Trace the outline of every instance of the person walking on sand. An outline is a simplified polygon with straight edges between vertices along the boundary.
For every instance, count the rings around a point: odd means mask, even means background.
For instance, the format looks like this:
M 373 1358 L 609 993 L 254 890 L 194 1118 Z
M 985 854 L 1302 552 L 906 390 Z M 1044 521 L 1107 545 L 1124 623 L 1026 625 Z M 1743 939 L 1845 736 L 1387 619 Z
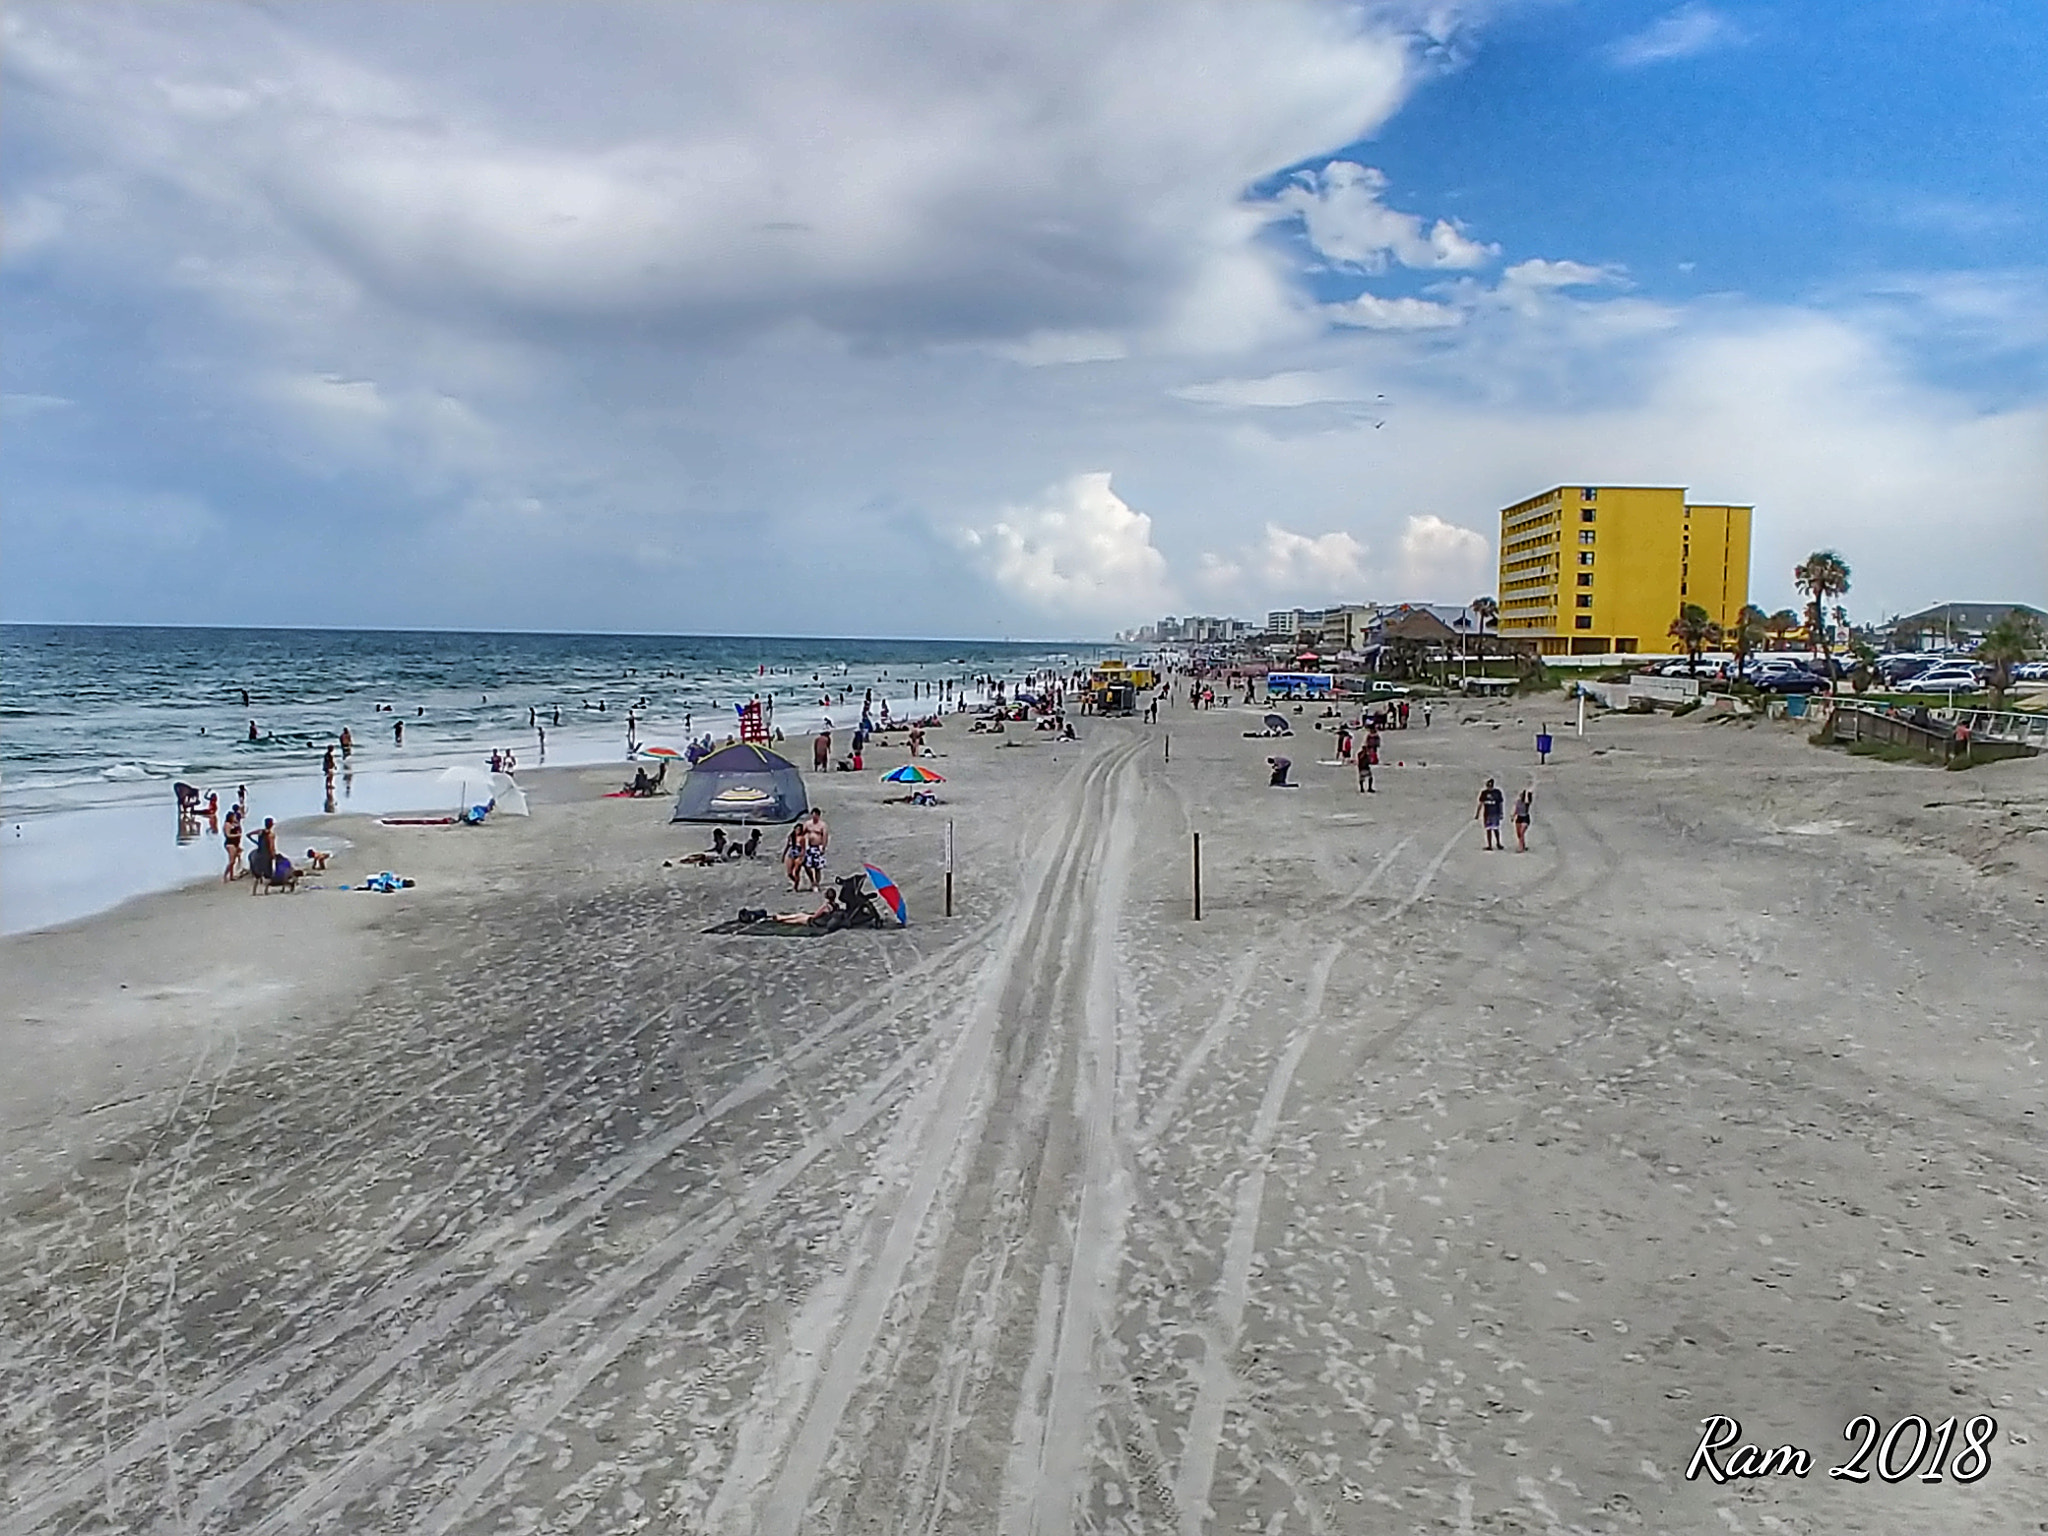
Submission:
M 1512 819 L 1517 838 L 1519 852 L 1527 852 L 1526 839 L 1532 816 L 1533 790 L 1525 787 L 1518 795 L 1513 807 Z
M 1486 851 L 1505 850 L 1501 830 L 1504 796 L 1492 778 L 1488 778 L 1479 794 L 1475 818 L 1483 821 Z
M 803 824 L 802 869 L 813 891 L 819 889 L 826 865 L 826 853 L 829 843 L 829 829 L 821 811 L 814 807 Z
M 1356 762 L 1360 792 L 1371 793 L 1375 792 L 1373 754 L 1361 746 L 1356 755 Z
M 813 758 L 814 772 L 826 772 L 829 767 L 832 738 L 829 730 L 821 730 L 813 739 Z

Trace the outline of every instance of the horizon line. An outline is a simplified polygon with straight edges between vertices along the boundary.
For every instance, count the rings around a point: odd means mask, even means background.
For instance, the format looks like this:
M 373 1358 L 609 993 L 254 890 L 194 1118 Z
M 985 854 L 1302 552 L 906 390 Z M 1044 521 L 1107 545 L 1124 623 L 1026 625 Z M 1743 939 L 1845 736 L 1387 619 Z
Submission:
M 574 638 L 746 640 L 821 643 L 844 641 L 863 643 L 892 642 L 969 645 L 1062 645 L 1108 647 L 1121 643 L 1113 639 L 975 637 L 955 636 L 786 634 L 747 634 L 743 633 L 435 627 L 429 626 L 301 624 L 221 624 L 0 619 L 0 628 L 176 630 L 227 633 L 340 633 L 521 636 Z

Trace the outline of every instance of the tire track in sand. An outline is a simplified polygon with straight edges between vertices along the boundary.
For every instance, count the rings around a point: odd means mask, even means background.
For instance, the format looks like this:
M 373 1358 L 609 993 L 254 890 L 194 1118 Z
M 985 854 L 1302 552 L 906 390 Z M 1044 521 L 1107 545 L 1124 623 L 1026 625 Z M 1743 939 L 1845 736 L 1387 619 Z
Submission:
M 340 1341 L 433 1295 L 436 1287 L 479 1259 L 497 1257 L 486 1273 L 407 1328 L 346 1382 L 281 1431 L 256 1445 L 240 1462 L 205 1482 L 216 1496 L 201 1495 L 204 1510 L 218 1507 L 218 1497 L 244 1487 L 429 1343 L 444 1336 L 487 1297 L 709 1127 L 792 1081 L 797 1073 L 828 1058 L 889 1022 L 896 994 L 914 978 L 943 967 L 982 942 L 986 933 L 979 929 L 906 971 L 882 991 L 832 1015 L 793 1046 L 753 1069 L 713 1104 L 655 1137 L 468 1237 L 434 1262 L 397 1279 L 288 1346 L 258 1360 L 118 1445 L 105 1449 L 97 1461 L 21 1498 L 8 1513 L 12 1528 L 31 1531 L 161 1450 L 165 1435 L 184 1434 L 274 1390 L 290 1372 L 316 1363 Z
M 1218 1282 L 1214 1324 L 1204 1332 L 1204 1353 L 1197 1376 L 1198 1386 L 1174 1488 L 1182 1536 L 1200 1536 L 1211 1515 L 1208 1501 L 1219 1447 L 1224 1412 L 1232 1381 L 1230 1362 L 1239 1341 L 1271 1148 L 1293 1078 L 1319 1027 L 1323 998 L 1331 972 L 1343 948 L 1342 939 L 1329 944 L 1312 969 L 1304 1003 L 1303 1020 L 1273 1066 L 1253 1128 L 1234 1202 L 1234 1211 Z
M 798 1531 L 853 1397 L 878 1375 L 871 1358 L 913 1255 L 932 1227 L 945 1181 L 957 1178 L 986 1114 L 986 1084 L 998 1037 L 1016 1020 L 1012 994 L 1036 981 L 1044 950 L 1069 935 L 1075 887 L 1085 882 L 1095 832 L 1139 744 L 1134 742 L 1095 759 L 1081 772 L 1069 794 L 1069 820 L 1062 839 L 1044 844 L 1030 868 L 1004 943 L 961 1016 L 963 1027 L 958 1044 L 907 1121 L 919 1127 L 907 1156 L 913 1171 L 889 1213 L 874 1212 L 868 1249 L 877 1255 L 857 1283 L 817 1292 L 820 1314 L 804 1321 L 804 1335 L 832 1339 L 828 1362 L 818 1366 L 822 1353 L 789 1362 L 791 1372 L 770 1398 L 759 1394 L 711 1514 L 714 1528 L 779 1536 Z

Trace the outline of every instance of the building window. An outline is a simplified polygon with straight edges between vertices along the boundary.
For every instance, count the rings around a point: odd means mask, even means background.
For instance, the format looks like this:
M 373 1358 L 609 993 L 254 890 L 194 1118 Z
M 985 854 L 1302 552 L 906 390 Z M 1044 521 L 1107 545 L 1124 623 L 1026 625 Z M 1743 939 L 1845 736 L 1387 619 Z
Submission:
M 1589 573 L 1582 573 L 1577 576 L 1577 585 L 1581 587 L 1590 587 L 1593 583 L 1593 576 Z
M 1681 597 L 1687 596 L 1688 591 L 1688 586 L 1686 582 L 1682 581 L 1680 591 Z
M 1582 523 L 1591 523 L 1595 521 L 1596 517 L 1596 509 L 1588 507 L 1581 510 L 1581 519 Z
M 1581 566 L 1590 566 L 1594 564 L 1594 555 L 1592 551 L 1581 551 L 1578 556 L 1578 564 Z
M 1588 630 L 1592 628 L 1593 621 L 1591 615 L 1580 615 L 1575 618 L 1575 628 L 1582 630 Z
M 1597 497 L 1597 488 L 1591 487 L 1586 487 L 1582 489 L 1582 500 L 1587 501 L 1594 501 Z
M 1595 529 L 1582 529 L 1579 534 L 1579 542 L 1583 545 L 1592 545 L 1595 541 Z
M 1580 608 L 1591 608 L 1593 604 L 1593 600 L 1590 594 L 1579 594 L 1576 599 L 1576 606 Z

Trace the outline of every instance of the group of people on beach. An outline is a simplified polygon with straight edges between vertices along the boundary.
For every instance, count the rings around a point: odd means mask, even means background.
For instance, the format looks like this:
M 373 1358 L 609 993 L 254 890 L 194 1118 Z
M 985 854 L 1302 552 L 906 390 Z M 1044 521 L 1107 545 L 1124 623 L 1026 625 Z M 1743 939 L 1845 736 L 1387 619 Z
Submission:
M 204 819 L 210 831 L 217 831 L 222 838 L 225 857 L 222 883 L 230 883 L 245 877 L 253 878 L 256 890 L 291 884 L 299 874 L 323 870 L 331 854 L 312 848 L 306 850 L 302 867 L 278 849 L 278 829 L 274 818 L 266 817 L 253 834 L 246 831 L 248 817 L 246 785 L 238 785 L 235 800 L 222 812 L 216 791 L 201 792 L 193 786 L 182 782 L 174 785 L 181 821 Z M 250 844 L 245 865 L 244 856 L 245 839 Z

